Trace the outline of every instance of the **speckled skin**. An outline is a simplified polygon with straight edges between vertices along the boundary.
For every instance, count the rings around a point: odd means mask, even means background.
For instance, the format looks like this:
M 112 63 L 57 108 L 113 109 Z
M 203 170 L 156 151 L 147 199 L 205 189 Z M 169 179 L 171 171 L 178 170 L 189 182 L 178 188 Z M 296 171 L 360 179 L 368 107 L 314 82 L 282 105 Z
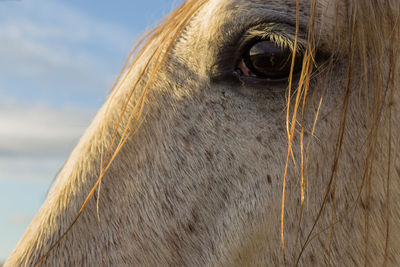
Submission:
M 197 14 L 186 27 L 150 88 L 140 126 L 130 138 L 103 179 L 99 202 L 99 221 L 96 209 L 97 196 L 91 200 L 78 222 L 44 262 L 43 266 L 284 266 L 280 235 L 282 186 L 287 150 L 286 113 L 286 83 L 261 85 L 237 81 L 231 74 L 240 55 L 238 41 L 246 30 L 251 26 L 273 22 L 281 27 L 283 33 L 293 37 L 295 30 L 295 0 L 210 0 Z M 5 266 L 33 266 L 72 222 L 99 173 L 102 149 L 108 146 L 122 107 L 142 65 L 138 64 L 114 99 L 109 101 L 109 112 L 102 108 L 71 154 L 48 197 Z M 330 231 L 320 234 L 305 250 L 299 262 L 299 266 L 360 266 L 365 264 L 365 213 L 369 211 L 369 239 L 367 264 L 380 267 L 384 260 L 385 232 L 385 190 L 388 151 L 385 130 L 389 128 L 386 115 L 382 120 L 375 165 L 371 181 L 371 201 L 367 203 L 364 194 L 340 224 L 335 225 L 332 243 L 330 247 Z M 337 56 L 328 81 L 319 118 L 307 162 L 307 192 L 302 224 L 301 245 L 309 232 L 318 212 L 331 175 L 343 104 L 349 55 L 344 48 Z M 347 120 L 337 178 L 334 203 L 330 197 L 316 228 L 316 233 L 331 223 L 333 203 L 338 217 L 349 209 L 356 198 L 364 168 L 366 115 L 358 112 L 358 82 L 353 82 Z M 399 138 L 397 133 L 392 150 L 391 195 L 391 216 L 388 266 L 400 266 L 400 179 Z M 293 165 L 290 166 L 288 178 L 285 218 L 286 252 L 287 264 L 292 266 L 298 222 L 300 189 Z M 327 54 L 332 53 L 333 12 L 327 1 L 319 1 L 317 19 L 320 41 L 319 45 Z M 322 68 L 311 83 L 309 99 L 305 108 L 305 143 L 309 142 L 312 124 L 321 95 L 325 76 Z M 392 103 L 393 134 L 400 132 L 400 92 L 397 86 Z M 301 1 L 300 20 L 300 35 L 304 37 L 309 14 L 309 1 Z M 300 164 L 299 139 L 295 137 L 294 156 Z M 338 47 L 346 48 L 345 37 Z M 344 22 L 337 27 L 341 30 L 347 28 Z M 355 137 L 358 130 L 360 138 Z

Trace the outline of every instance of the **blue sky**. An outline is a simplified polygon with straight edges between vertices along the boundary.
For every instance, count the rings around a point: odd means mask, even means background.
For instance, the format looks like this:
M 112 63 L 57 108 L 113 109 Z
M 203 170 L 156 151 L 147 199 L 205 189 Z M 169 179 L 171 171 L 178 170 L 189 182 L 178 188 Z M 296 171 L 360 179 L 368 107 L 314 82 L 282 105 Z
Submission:
M 52 179 L 103 102 L 131 47 L 138 35 L 182 1 L 150 0 L 145 1 L 129 0 L 120 1 L 44 0 L 0 0 L 0 239 L 0 262 L 7 258 L 44 200 Z

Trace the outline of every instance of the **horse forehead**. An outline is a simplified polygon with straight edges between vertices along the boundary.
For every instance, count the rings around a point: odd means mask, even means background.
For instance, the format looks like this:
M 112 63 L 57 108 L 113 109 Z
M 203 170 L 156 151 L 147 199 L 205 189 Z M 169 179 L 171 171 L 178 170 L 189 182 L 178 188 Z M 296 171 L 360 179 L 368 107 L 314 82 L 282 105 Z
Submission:
M 223 24 L 225 19 L 239 22 L 241 17 L 246 17 L 250 18 L 253 16 L 258 19 L 262 19 L 274 21 L 279 21 L 282 17 L 293 23 L 296 19 L 296 5 L 299 4 L 300 23 L 307 24 L 307 18 L 309 17 L 311 9 L 311 1 L 307 0 L 224 0 L 211 0 L 204 6 L 202 18 L 208 17 L 207 30 L 218 24 Z M 335 2 L 337 1 L 321 0 L 316 0 L 316 16 L 320 26 L 324 28 L 331 27 L 334 20 Z
M 287 10 L 291 10 L 295 11 L 297 2 L 302 7 L 302 12 L 309 13 L 310 7 L 312 2 L 308 0 L 251 0 L 210 0 L 208 7 L 214 9 L 219 9 L 222 7 L 233 7 L 237 9 L 245 8 L 249 8 L 254 10 L 259 9 L 267 9 L 265 8 L 271 9 L 271 11 L 284 9 Z M 335 1 L 323 0 L 317 0 L 316 3 L 319 8 L 325 8 Z

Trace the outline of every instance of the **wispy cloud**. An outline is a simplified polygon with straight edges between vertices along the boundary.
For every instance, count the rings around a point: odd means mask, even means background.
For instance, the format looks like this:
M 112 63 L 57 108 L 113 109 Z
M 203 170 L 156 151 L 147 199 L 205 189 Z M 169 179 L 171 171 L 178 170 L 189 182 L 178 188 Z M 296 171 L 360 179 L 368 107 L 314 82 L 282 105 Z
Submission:
M 0 108 L 0 156 L 7 154 L 10 156 L 26 156 L 30 155 L 35 156 L 55 156 L 60 155 L 60 152 L 64 153 L 66 149 L 70 148 L 77 140 L 89 123 L 94 114 L 94 110 L 78 108 L 60 108 L 40 106 L 25 106 L 7 105 L 3 104 Z
M 50 41 L 42 42 L 34 38 L 30 38 L 22 32 L 20 32 L 21 28 L 17 28 L 15 24 L 9 25 L 0 25 L 0 56 L 2 59 L 0 65 L 0 70 L 2 76 L 17 77 L 31 81 L 35 81 L 40 85 L 55 88 L 66 88 L 63 86 L 58 86 L 57 83 L 67 83 L 69 90 L 75 91 L 80 89 L 93 90 L 101 88 L 105 89 L 112 79 L 113 75 L 105 70 L 105 63 L 100 60 L 86 51 L 73 50 L 73 48 L 64 44 L 55 44 Z
M 91 17 L 68 5 L 58 1 L 42 0 L 26 0 L 19 2 L 2 2 L 0 10 L 0 77 L 3 94 L 13 94 L 30 90 L 34 90 L 39 95 L 57 98 L 54 92 L 65 95 L 64 102 L 73 92 L 88 98 L 95 93 L 104 95 L 111 85 L 115 76 L 119 71 L 123 58 L 128 52 L 133 33 L 120 26 Z
M 29 223 L 32 219 L 34 215 L 33 214 L 19 213 L 14 213 L 9 219 L 9 223 L 14 225 L 16 224 L 21 225 L 19 224 L 25 225 Z
M 115 46 L 120 49 L 125 47 L 123 43 L 131 38 L 128 31 L 119 25 L 92 17 L 64 2 L 56 0 L 25 0 L 18 3 L 9 4 L 2 7 L 0 13 L 3 21 L 13 24 L 20 32 L 25 34 L 29 38 L 33 38 L 41 40 L 49 38 L 61 39 L 70 42 L 77 42 L 92 41 L 96 39 L 111 45 Z M 31 25 L 32 21 L 35 24 Z
M 94 115 L 95 111 L 91 109 L 73 108 L 61 108 L 41 106 L 21 106 L 3 103 L 0 107 L 0 180 L 9 179 L 27 179 L 31 178 L 50 179 L 55 173 L 75 145 Z

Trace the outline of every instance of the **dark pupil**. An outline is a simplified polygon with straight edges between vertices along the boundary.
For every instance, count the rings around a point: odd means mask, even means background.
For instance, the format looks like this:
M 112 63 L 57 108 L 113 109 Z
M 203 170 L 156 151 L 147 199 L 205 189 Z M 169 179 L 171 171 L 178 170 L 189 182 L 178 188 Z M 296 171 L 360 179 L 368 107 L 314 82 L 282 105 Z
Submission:
M 281 79 L 285 78 L 289 76 L 292 58 L 292 53 L 290 49 L 277 47 L 277 45 L 270 41 L 260 41 L 251 47 L 245 59 L 247 67 L 256 75 L 264 78 L 277 79 Z M 299 59 L 295 61 L 298 63 Z M 296 65 L 294 70 L 296 72 Z

